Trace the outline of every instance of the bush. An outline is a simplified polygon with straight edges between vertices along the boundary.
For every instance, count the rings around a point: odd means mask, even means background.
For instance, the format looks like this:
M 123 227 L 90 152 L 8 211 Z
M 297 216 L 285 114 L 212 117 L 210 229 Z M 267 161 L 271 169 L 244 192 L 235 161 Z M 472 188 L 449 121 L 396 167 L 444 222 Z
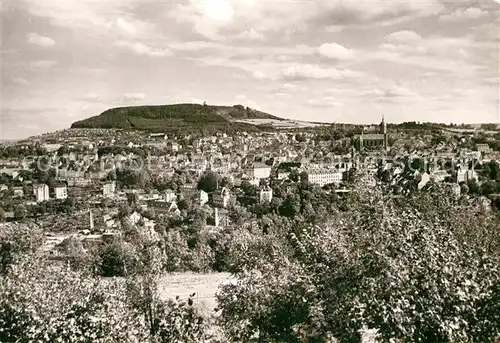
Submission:
M 38 228 L 26 225 L 2 223 L 0 226 L 0 275 L 4 275 L 7 274 L 13 264 L 17 263 L 22 259 L 23 255 L 32 253 L 41 246 L 43 239 L 42 231 Z
M 325 227 L 295 228 L 271 260 L 268 256 L 255 260 L 240 261 L 237 284 L 226 285 L 218 295 L 221 311 L 220 322 L 232 339 L 249 342 L 328 342 L 332 336 L 346 342 L 359 342 L 361 330 L 366 327 L 378 330 L 380 339 L 419 342 L 492 341 L 499 332 L 500 318 L 498 314 L 499 256 L 498 218 L 483 211 L 480 206 L 452 202 L 451 198 L 441 193 L 415 195 L 402 201 L 385 199 L 382 195 L 367 188 L 364 192 L 354 191 L 348 205 L 349 211 L 337 214 Z M 292 253 L 286 253 L 285 246 L 291 249 Z
M 108 283 L 93 279 L 84 278 L 81 274 L 49 266 L 39 259 L 24 263 L 13 273 L 7 277 L 0 279 L 0 342 L 134 342 L 138 339 L 144 340 L 147 336 L 137 314 L 126 305 L 123 287 L 115 283 Z

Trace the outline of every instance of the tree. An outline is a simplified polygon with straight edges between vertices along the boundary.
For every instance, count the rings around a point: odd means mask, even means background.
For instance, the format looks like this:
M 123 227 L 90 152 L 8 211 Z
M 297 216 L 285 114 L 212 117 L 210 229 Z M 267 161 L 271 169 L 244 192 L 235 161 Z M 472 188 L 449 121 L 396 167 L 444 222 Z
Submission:
M 26 219 L 27 213 L 26 208 L 22 205 L 17 205 L 14 209 L 14 218 L 17 220 L 23 220 L 25 217 Z
M 295 140 L 300 143 L 300 142 L 304 142 L 306 141 L 306 137 L 302 134 L 296 134 L 295 136 Z
M 219 174 L 212 172 L 207 172 L 200 180 L 198 183 L 198 189 L 200 189 L 208 193 L 210 193 L 216 190 L 219 184 L 222 180 L 221 176 Z
M 302 171 L 299 175 L 300 182 L 303 183 L 307 183 L 308 181 L 308 173 L 306 171 Z
M 13 224 L 5 223 L 0 225 L 0 276 L 8 273 L 12 265 L 19 262 L 25 254 L 31 254 L 41 246 L 42 242 L 42 233 L 40 229 L 23 224 Z
M 483 175 L 490 179 L 491 180 L 496 180 L 500 178 L 500 168 L 497 162 L 495 161 L 491 161 L 487 163 L 486 163 L 483 168 Z
M 300 178 L 300 176 L 297 170 L 298 169 L 292 169 L 290 173 L 288 178 L 292 181 L 294 182 L 298 182 Z
M 129 216 L 132 212 L 132 211 L 129 205 L 128 204 L 124 204 L 119 207 L 118 216 L 119 219 L 122 220 Z
M 116 238 L 113 242 L 104 244 L 99 251 L 98 267 L 101 275 L 106 277 L 125 276 L 134 272 L 135 268 L 137 268 L 134 256 L 134 248 L 127 243 L 123 243 Z
M 466 183 L 462 183 L 460 187 L 460 190 L 461 194 L 468 194 L 469 192 L 469 188 L 467 184 Z
M 416 158 L 412 160 L 410 164 L 411 170 L 412 171 L 420 171 L 424 169 L 425 167 L 425 161 L 420 158 Z
M 488 195 L 493 194 L 497 192 L 499 188 L 497 183 L 496 182 L 492 180 L 488 180 L 488 181 L 483 182 L 481 186 L 483 196 L 484 195 Z
M 273 250 L 270 256 L 256 263 L 237 265 L 237 283 L 226 285 L 218 295 L 221 312 L 220 322 L 232 339 L 249 342 L 328 342 L 334 337 L 343 342 L 360 342 L 360 330 L 366 327 L 376 329 L 382 340 L 422 342 L 491 341 L 497 336 L 500 319 L 498 310 L 499 248 L 498 217 L 484 212 L 478 204 L 474 205 L 455 203 L 450 195 L 438 189 L 435 193 L 414 194 L 404 199 L 387 199 L 377 190 L 365 186 L 366 190 L 355 189 L 348 201 L 349 211 L 335 213 L 328 225 L 317 227 L 294 227 L 286 242 Z
M 124 288 L 120 283 L 113 280 L 102 282 L 98 279 L 90 279 L 77 272 L 63 268 L 55 269 L 53 264 L 30 254 L 12 274 L 5 278 L 0 278 L 0 342 L 123 342 L 146 341 L 148 337 L 136 313 L 127 306 L 124 295 Z
M 498 129 L 498 125 L 493 123 L 483 123 L 485 124 L 481 124 L 481 129 L 487 131 L 496 131 Z
M 225 176 L 224 176 L 221 181 L 221 187 L 233 188 L 234 186 L 233 182 L 232 181 L 229 177 Z

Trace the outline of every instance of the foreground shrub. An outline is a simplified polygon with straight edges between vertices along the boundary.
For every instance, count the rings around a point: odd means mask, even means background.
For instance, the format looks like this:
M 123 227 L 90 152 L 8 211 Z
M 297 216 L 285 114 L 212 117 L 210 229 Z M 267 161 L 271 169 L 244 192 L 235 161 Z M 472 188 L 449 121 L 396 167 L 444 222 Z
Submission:
M 7 277 L 0 279 L 0 342 L 132 342 L 145 336 L 143 326 L 138 315 L 128 307 L 124 299 L 124 288 L 118 284 L 94 279 L 84 278 L 80 274 L 61 268 L 45 265 L 42 259 L 22 263 Z
M 359 342 L 363 328 L 377 329 L 380 341 L 437 342 L 492 342 L 499 333 L 500 321 L 498 306 L 499 272 L 498 251 L 498 225 L 498 218 L 475 205 L 454 203 L 440 193 L 419 195 L 403 201 L 384 199 L 381 194 L 362 191 L 359 195 L 353 194 L 348 212 L 340 213 L 323 227 L 295 228 L 289 236 L 287 245 L 293 250 L 293 254 L 282 254 L 283 249 L 275 250 L 274 258 L 239 266 L 238 283 L 225 286 L 218 296 L 221 310 L 220 323 L 234 340 L 249 342 L 330 342 L 333 336 L 343 342 Z
M 19 262 L 24 254 L 28 254 L 32 253 L 41 246 L 43 239 L 42 231 L 38 228 L 24 224 L 18 224 L 0 223 L 0 275 L 6 275 L 12 265 Z

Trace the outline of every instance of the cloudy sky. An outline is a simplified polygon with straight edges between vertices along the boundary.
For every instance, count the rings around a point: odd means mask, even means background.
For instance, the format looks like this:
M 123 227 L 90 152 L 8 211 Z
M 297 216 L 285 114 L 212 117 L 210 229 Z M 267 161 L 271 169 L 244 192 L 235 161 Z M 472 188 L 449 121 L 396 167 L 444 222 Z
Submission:
M 378 122 L 384 113 L 389 122 L 414 121 L 463 122 L 499 122 L 499 65 L 498 30 L 500 5 L 493 0 L 464 1 L 412 0 L 399 1 L 387 0 L 342 1 L 338 0 L 222 0 L 130 1 L 126 0 L 46 1 L 3 0 L 1 9 L 2 41 L 2 68 L 1 139 L 12 139 L 68 127 L 74 121 L 98 114 L 110 107 L 145 104 L 164 104 L 205 101 L 209 104 L 242 104 L 283 117 L 314 121 L 371 123 Z

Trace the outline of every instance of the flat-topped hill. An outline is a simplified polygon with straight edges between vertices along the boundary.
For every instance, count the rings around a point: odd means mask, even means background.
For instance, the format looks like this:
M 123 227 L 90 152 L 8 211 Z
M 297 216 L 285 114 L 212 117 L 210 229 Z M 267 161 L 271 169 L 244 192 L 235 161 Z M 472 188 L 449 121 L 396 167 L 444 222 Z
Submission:
M 259 130 L 259 126 L 243 121 L 259 119 L 277 120 L 280 121 L 284 119 L 253 109 L 241 105 L 229 106 L 218 106 L 194 104 L 177 104 L 173 105 L 139 106 L 114 108 L 107 110 L 99 115 L 75 122 L 70 126 L 73 128 L 99 128 L 132 129 L 167 132 L 170 131 L 195 131 L 206 130 L 215 131 L 238 130 L 248 130 L 252 131 Z

